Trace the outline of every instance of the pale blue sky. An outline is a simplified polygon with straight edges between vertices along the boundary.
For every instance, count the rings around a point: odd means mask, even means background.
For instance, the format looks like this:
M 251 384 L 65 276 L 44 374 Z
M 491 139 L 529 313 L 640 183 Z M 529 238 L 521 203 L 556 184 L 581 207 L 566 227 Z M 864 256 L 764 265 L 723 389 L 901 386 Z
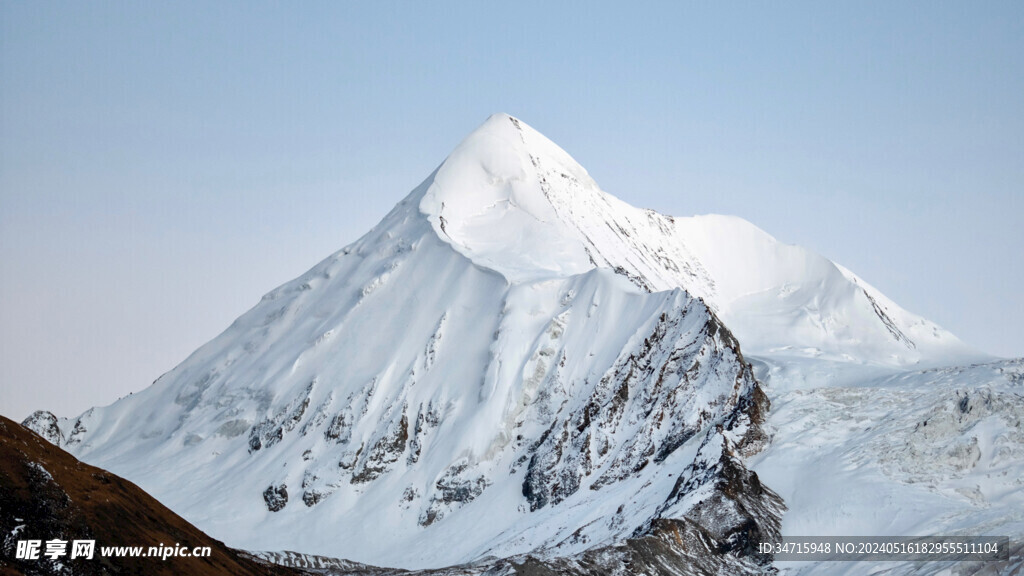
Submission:
M 742 215 L 781 240 L 810 247 L 853 270 L 909 310 L 935 321 L 981 349 L 1002 356 L 1024 356 L 1024 230 L 1024 2 L 788 2 L 784 3 L 418 2 L 235 3 L 231 2 L 0 2 L 0 413 L 20 420 L 37 406 L 68 416 L 142 388 L 219 332 L 265 293 L 364 233 L 437 165 L 458 141 L 494 111 L 517 115 L 572 153 L 606 190 L 632 204 L 680 216 L 712 212 Z

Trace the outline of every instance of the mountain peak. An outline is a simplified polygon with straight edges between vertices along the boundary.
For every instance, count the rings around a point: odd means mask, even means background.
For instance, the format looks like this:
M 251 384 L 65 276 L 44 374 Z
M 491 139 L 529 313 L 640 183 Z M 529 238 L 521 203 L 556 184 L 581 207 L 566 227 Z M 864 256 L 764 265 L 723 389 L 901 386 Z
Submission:
M 913 363 L 929 357 L 976 356 L 948 332 L 905 311 L 850 272 L 806 249 L 785 245 L 741 218 L 716 216 L 678 218 L 631 206 L 604 192 L 569 154 L 524 122 L 506 114 L 494 114 L 464 140 L 413 196 L 438 237 L 478 266 L 495 271 L 512 284 L 577 275 L 599 267 L 625 277 L 642 291 L 655 292 L 681 288 L 702 299 L 739 335 L 748 351 L 772 354 L 796 350 L 798 354 L 847 356 L 855 349 L 858 357 L 896 364 Z
M 525 123 L 507 114 L 499 113 L 491 116 L 460 143 L 427 182 L 419 207 L 440 237 L 477 264 L 497 271 L 513 282 L 551 276 L 564 276 L 583 272 L 594 267 L 578 237 L 559 214 L 552 201 L 563 204 L 603 194 L 584 169 L 565 151 Z
M 493 159 L 493 155 L 514 156 L 529 163 L 536 170 L 541 162 L 546 163 L 548 168 L 557 166 L 576 178 L 594 184 L 586 170 L 563 149 L 531 126 L 517 118 L 505 113 L 495 113 L 490 116 L 461 142 L 448 160 L 452 160 L 458 152 L 471 157 L 476 156 L 480 160 Z M 501 165 L 489 166 L 500 171 Z

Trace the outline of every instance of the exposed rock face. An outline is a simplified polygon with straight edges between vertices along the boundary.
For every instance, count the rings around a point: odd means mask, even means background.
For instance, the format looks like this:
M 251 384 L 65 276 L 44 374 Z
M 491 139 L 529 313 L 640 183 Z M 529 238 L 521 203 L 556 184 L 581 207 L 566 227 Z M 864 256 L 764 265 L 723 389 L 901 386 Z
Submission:
M 23 426 L 35 432 L 56 446 L 62 446 L 64 443 L 64 437 L 59 427 L 57 417 L 49 411 L 41 410 L 37 410 L 22 422 Z
M 405 452 L 409 436 L 408 429 L 408 419 L 404 408 L 401 415 L 373 445 L 369 451 L 360 468 L 351 476 L 351 483 L 356 484 L 372 481 L 390 469 L 391 465 L 398 461 Z
M 582 479 L 597 469 L 603 471 L 589 488 L 598 490 L 639 472 L 649 464 L 662 462 L 673 452 L 708 425 L 710 421 L 750 403 L 759 388 L 748 367 L 744 364 L 735 341 L 705 309 L 694 306 L 663 313 L 638 349 L 623 353 L 594 389 L 587 402 L 560 422 L 556 421 L 545 431 L 531 455 L 522 490 L 533 510 L 560 502 L 580 488 Z M 688 330 L 683 318 L 690 313 L 703 315 L 704 322 L 698 331 Z M 619 428 L 630 430 L 629 440 L 613 455 Z M 711 400 L 700 403 L 698 388 Z M 716 396 L 707 394 L 711 386 L 719 386 Z
M 426 510 L 422 513 L 419 519 L 419 525 L 426 527 L 441 519 L 447 511 L 470 502 L 482 494 L 485 489 L 492 483 L 486 476 L 466 477 L 465 473 L 469 467 L 468 462 L 459 462 L 446 470 L 444 474 L 435 484 L 435 491 Z M 410 494 L 409 501 L 415 498 L 415 494 Z
M 269 511 L 274 512 L 280 511 L 287 505 L 288 497 L 287 487 L 284 483 L 280 485 L 270 485 L 263 493 L 263 497 Z
M 263 420 L 251 428 L 249 439 L 249 451 L 254 452 L 266 447 L 272 446 L 281 440 L 285 434 L 291 431 L 301 422 L 309 403 L 309 395 L 315 383 L 310 383 L 302 397 L 297 397 L 272 417 Z
M 715 543 L 715 551 L 766 566 L 773 558 L 758 552 L 757 543 L 764 541 L 775 541 L 780 537 L 781 517 L 786 508 L 782 498 L 762 484 L 755 473 L 746 469 L 740 457 L 735 433 L 750 426 L 750 414 L 738 410 L 734 417 L 724 424 L 721 436 L 708 436 L 698 452 L 697 456 L 679 478 L 668 498 L 659 509 L 659 518 L 635 532 L 636 536 L 657 532 L 660 519 L 677 517 L 681 511 L 688 525 L 698 529 Z

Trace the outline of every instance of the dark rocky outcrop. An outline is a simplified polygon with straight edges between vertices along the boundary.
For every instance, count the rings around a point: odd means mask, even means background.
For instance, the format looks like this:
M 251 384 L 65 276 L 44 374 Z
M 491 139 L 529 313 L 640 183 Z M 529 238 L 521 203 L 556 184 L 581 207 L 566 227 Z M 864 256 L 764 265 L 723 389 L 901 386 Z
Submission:
M 264 500 L 269 511 L 274 512 L 280 511 L 287 505 L 288 499 L 287 485 L 281 484 L 268 486 L 263 495 Z
M 64 443 L 64 437 L 59 427 L 57 418 L 53 413 L 43 410 L 38 410 L 20 423 L 25 427 L 35 432 L 56 446 L 62 446 Z

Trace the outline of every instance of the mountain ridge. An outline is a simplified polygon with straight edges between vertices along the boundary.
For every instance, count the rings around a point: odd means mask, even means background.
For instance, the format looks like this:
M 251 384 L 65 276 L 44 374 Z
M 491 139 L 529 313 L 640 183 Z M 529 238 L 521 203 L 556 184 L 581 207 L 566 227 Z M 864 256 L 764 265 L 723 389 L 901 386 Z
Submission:
M 648 292 L 682 288 L 705 301 L 736 332 L 748 349 L 765 352 L 811 355 L 898 366 L 974 361 L 985 357 L 942 328 L 903 309 L 848 269 L 804 248 L 783 244 L 759 228 L 737 217 L 711 215 L 680 218 L 633 207 L 604 192 L 570 155 L 518 118 L 496 113 L 464 140 L 424 184 L 423 196 L 413 199 L 441 238 L 475 263 L 498 272 L 511 282 L 536 277 L 573 275 L 594 268 L 609 268 Z

